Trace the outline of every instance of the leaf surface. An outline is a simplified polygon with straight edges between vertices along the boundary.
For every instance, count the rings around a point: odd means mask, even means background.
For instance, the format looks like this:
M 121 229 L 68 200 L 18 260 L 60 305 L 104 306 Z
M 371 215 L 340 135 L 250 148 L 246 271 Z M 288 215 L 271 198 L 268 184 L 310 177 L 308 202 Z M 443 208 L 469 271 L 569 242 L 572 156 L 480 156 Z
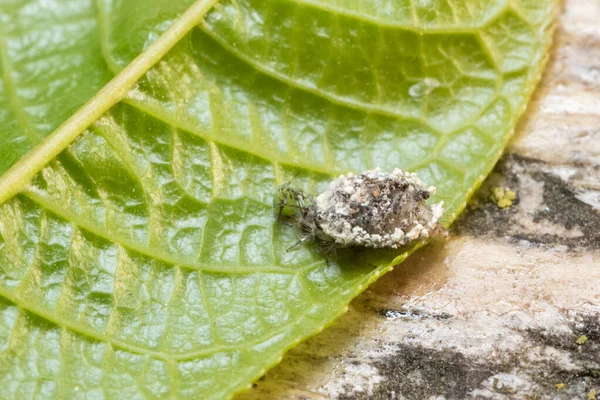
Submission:
M 196 3 L 174 22 L 190 3 L 185 1 L 125 2 L 62 2 L 50 3 L 61 18 L 73 10 L 95 18 L 87 35 L 58 35 L 57 46 L 80 45 L 87 49 L 77 65 L 71 50 L 59 56 L 69 74 L 85 65 L 81 80 L 72 80 L 73 98 L 32 99 L 18 77 L 25 77 L 33 63 L 18 64 L 3 24 L 2 83 L 0 90 L 1 150 L 5 169 L 67 117 L 53 111 L 62 105 L 79 106 L 98 90 L 98 95 L 0 179 L 0 335 L 0 391 L 8 398 L 228 398 L 279 361 L 286 350 L 331 323 L 366 286 L 407 256 L 398 252 L 364 252 L 354 259 L 328 263 L 311 245 L 286 252 L 299 233 L 274 221 L 271 203 L 277 185 L 290 180 L 316 194 L 340 173 L 381 167 L 384 171 L 399 167 L 417 172 L 424 181 L 439 188 L 435 200 L 446 201 L 445 224 L 450 224 L 499 157 L 540 76 L 548 51 L 555 0 L 467 1 L 222 0 L 197 25 L 205 10 Z M 83 19 L 76 15 L 62 20 L 45 15 L 47 28 L 62 30 Z M 21 40 L 36 33 L 33 13 L 20 17 Z M 16 18 L 18 12 L 1 5 L 2 18 Z M 35 46 L 26 54 L 43 58 L 45 49 Z M 99 89 L 113 73 L 118 75 L 107 87 Z M 58 94 L 70 91 L 56 82 Z M 46 84 L 63 80 L 49 76 Z M 130 19 L 134 9 L 140 20 Z
M 102 0 L 8 0 L 0 3 L 0 125 L 2 129 L 0 137 L 0 173 L 4 172 L 99 91 L 113 76 L 151 43 L 191 4 L 193 0 L 154 0 L 151 7 L 144 0 L 121 2 Z

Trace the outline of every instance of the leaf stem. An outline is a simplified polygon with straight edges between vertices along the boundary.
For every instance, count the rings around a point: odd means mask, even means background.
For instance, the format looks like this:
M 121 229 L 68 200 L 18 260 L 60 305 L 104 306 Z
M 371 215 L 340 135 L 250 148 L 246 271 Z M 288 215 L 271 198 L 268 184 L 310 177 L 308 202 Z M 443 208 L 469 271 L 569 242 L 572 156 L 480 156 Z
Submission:
M 4 203 L 22 190 L 25 185 L 47 164 L 53 159 L 82 133 L 89 126 L 123 98 L 134 84 L 180 40 L 195 26 L 199 23 L 203 17 L 219 0 L 197 0 L 193 5 L 189 7 L 171 27 L 108 83 L 91 99 L 62 124 L 57 129 L 0 177 L 0 204 Z

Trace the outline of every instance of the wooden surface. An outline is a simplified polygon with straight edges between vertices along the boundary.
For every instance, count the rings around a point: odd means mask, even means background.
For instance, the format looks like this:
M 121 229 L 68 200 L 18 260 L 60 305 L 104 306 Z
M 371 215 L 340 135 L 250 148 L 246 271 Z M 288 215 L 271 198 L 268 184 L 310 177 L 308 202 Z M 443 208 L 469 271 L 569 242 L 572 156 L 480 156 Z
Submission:
M 600 0 L 570 0 L 565 3 L 559 22 L 552 58 L 543 81 L 505 157 L 483 187 L 468 211 L 455 223 L 450 241 L 423 249 L 383 278 L 353 302 L 349 312 L 323 333 L 292 350 L 277 367 L 238 400 L 299 399 L 449 399 L 472 398 L 499 399 L 593 399 L 596 391 L 600 400 Z M 502 210 L 489 200 L 490 187 L 507 186 L 517 191 L 517 201 L 509 210 Z

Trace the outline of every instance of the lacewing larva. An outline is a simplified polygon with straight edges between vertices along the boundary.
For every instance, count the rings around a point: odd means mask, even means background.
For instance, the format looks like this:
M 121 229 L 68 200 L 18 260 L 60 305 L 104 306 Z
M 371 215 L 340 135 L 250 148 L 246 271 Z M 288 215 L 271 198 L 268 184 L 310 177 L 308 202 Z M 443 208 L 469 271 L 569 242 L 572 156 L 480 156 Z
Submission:
M 292 248 L 305 242 L 314 240 L 325 249 L 353 247 L 382 248 L 399 248 L 415 240 L 433 236 L 438 236 L 446 230 L 438 223 L 443 213 L 443 202 L 429 206 L 426 202 L 435 191 L 435 187 L 426 187 L 416 174 L 397 169 L 390 173 L 384 172 L 377 168 L 357 175 L 350 173 L 342 175 L 331 183 L 328 190 L 320 194 L 316 198 L 293 186 L 289 183 L 279 186 L 274 204 L 277 217 L 280 221 L 288 223 L 303 231 L 304 235 Z

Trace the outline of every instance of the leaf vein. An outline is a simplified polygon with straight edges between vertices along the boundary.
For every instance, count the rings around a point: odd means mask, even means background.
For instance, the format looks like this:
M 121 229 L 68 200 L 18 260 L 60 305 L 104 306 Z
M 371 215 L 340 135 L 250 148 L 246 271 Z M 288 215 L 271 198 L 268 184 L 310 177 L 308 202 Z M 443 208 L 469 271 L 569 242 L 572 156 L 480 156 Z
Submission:
M 188 269 L 212 273 L 240 274 L 240 275 L 256 273 L 269 273 L 294 274 L 299 270 L 274 266 L 270 267 L 243 266 L 231 267 L 217 267 L 201 263 L 190 263 L 185 260 L 179 260 L 154 251 L 119 235 L 115 233 L 104 230 L 97 226 L 74 214 L 55 205 L 34 190 L 26 189 L 22 194 L 43 208 L 48 210 L 65 220 L 71 221 L 81 228 L 120 246 L 140 254 L 173 266 L 177 266 Z
M 18 122 L 23 129 L 23 131 L 31 145 L 35 145 L 39 143 L 43 137 L 31 124 L 18 95 L 16 85 L 12 76 L 12 68 L 8 53 L 8 45 L 6 39 L 4 30 L 0 23 L 0 64 L 2 64 L 2 76 L 8 96 L 8 102 L 15 115 Z
M 259 72 L 279 81 L 287 85 L 311 94 L 315 96 L 326 100 L 330 103 L 365 112 L 369 112 L 393 118 L 398 119 L 426 124 L 427 122 L 421 118 L 417 118 L 410 115 L 406 115 L 362 102 L 351 100 L 345 97 L 325 92 L 317 87 L 313 87 L 296 82 L 293 78 L 270 69 L 259 63 L 227 43 L 215 33 L 201 25 L 203 31 L 209 35 L 223 48 L 245 63 Z

